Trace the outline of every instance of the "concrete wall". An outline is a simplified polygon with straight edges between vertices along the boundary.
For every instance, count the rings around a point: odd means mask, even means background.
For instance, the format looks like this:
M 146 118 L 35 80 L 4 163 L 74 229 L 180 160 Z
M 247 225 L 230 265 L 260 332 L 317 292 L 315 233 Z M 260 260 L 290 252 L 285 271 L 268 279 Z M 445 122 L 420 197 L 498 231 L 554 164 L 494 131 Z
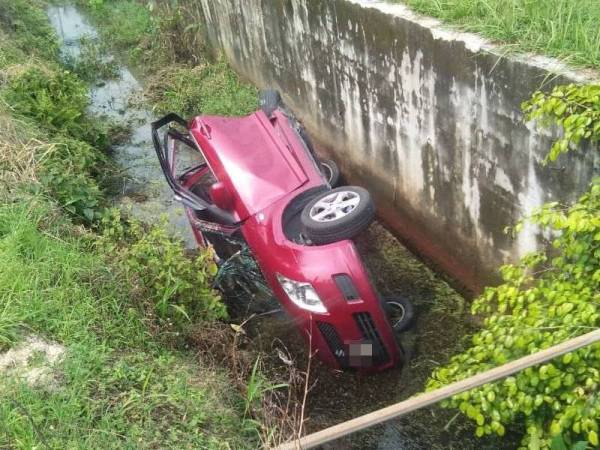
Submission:
M 443 30 L 436 21 L 416 17 L 403 6 L 362 0 L 194 0 L 201 4 L 210 44 L 223 52 L 237 71 L 258 86 L 276 86 L 324 150 L 338 161 L 351 180 L 372 189 L 382 217 L 414 248 L 471 289 L 478 290 L 482 284 L 495 279 L 496 267 L 544 244 L 536 228 L 528 225 L 514 240 L 502 231 L 539 204 L 552 199 L 573 200 L 586 188 L 598 163 L 595 152 L 581 152 L 548 167 L 540 165 L 551 144 L 551 135 L 523 122 L 519 104 L 541 86 L 585 77 L 567 72 L 550 82 L 548 69 L 563 70 L 558 63 L 540 58 L 501 59 L 492 46 L 475 36 Z

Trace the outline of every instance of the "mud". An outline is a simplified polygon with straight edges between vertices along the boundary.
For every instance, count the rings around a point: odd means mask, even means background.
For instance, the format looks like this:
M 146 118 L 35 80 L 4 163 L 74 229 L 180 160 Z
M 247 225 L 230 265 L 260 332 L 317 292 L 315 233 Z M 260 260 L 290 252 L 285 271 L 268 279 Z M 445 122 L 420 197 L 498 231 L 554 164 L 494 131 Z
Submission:
M 366 233 L 357 239 L 357 245 L 379 291 L 385 296 L 403 295 L 414 303 L 417 314 L 415 327 L 401 338 L 409 359 L 403 367 L 371 376 L 333 371 L 313 359 L 310 376 L 311 387 L 306 408 L 306 432 L 312 432 L 405 399 L 424 390 L 425 382 L 433 369 L 447 361 L 474 327 L 468 314 L 468 303 L 447 281 L 429 269 L 379 223 L 374 223 Z M 142 84 L 125 65 L 121 64 L 118 79 L 103 81 L 92 88 L 90 112 L 106 116 L 130 125 L 132 132 L 130 140 L 115 148 L 114 159 L 123 169 L 125 180 L 119 187 L 115 202 L 131 208 L 134 215 L 144 220 L 155 221 L 162 213 L 167 215 L 173 229 L 192 247 L 193 241 L 183 210 L 172 198 L 155 157 L 150 138 L 149 123 L 154 119 L 150 112 L 130 103 L 130 99 L 140 95 Z M 332 449 L 483 449 L 500 447 L 498 441 L 475 439 L 473 427 L 454 412 L 432 407 L 325 446 Z M 289 319 L 279 313 L 253 317 L 246 327 L 249 337 L 246 351 L 263 352 L 266 372 L 274 375 L 287 371 L 286 363 L 280 354 L 291 355 L 300 371 L 306 367 L 308 354 L 305 344 Z M 71 6 L 51 6 L 48 11 L 52 23 L 62 39 L 64 52 L 76 55 L 79 39 L 85 35 L 98 40 L 97 33 L 81 13 Z M 505 436 L 501 448 L 517 447 Z M 356 179 L 354 174 L 345 174 L 348 179 Z M 119 55 L 106 55 L 117 60 Z

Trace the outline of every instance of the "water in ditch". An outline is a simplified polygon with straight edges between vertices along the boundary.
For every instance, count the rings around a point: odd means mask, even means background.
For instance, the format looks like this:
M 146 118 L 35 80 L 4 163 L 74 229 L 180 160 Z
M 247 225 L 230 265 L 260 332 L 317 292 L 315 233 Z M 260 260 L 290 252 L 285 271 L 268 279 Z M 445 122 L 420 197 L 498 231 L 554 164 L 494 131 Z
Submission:
M 125 143 L 115 146 L 113 156 L 116 162 L 123 170 L 115 195 L 115 201 L 130 209 L 134 216 L 146 221 L 153 221 L 163 214 L 167 217 L 172 229 L 182 238 L 188 247 L 193 247 L 195 243 L 183 210 L 178 203 L 174 201 L 172 193 L 166 184 L 152 145 L 150 130 L 150 123 L 154 118 L 150 112 L 133 104 L 131 100 L 142 93 L 142 84 L 124 64 L 118 63 L 118 75 L 113 79 L 99 80 L 91 86 L 89 111 L 93 114 L 106 117 L 129 128 L 131 137 Z M 71 5 L 51 5 L 47 11 L 52 26 L 55 30 L 61 42 L 61 52 L 64 57 L 76 57 L 80 54 L 82 38 L 95 41 L 100 39 L 96 30 L 77 8 Z M 115 59 L 114 55 L 106 54 L 105 58 L 109 60 Z
M 466 301 L 439 276 L 430 270 L 378 223 L 374 223 L 356 242 L 380 292 L 388 296 L 402 294 L 414 303 L 417 313 L 415 328 L 403 336 L 403 344 L 410 360 L 403 367 L 370 376 L 333 371 L 313 360 L 310 375 L 311 387 L 306 406 L 306 432 L 316 431 L 405 399 L 423 390 L 425 381 L 433 369 L 446 361 L 473 327 L 468 314 Z M 132 98 L 140 95 L 143 85 L 126 66 L 115 59 L 120 67 L 116 78 L 97 82 L 91 87 L 90 112 L 127 124 L 131 127 L 131 136 L 127 142 L 114 148 L 114 160 L 122 168 L 124 177 L 115 201 L 131 209 L 133 215 L 146 221 L 155 221 L 162 215 L 166 215 L 173 230 L 192 248 L 194 243 L 185 215 L 166 184 L 152 147 L 149 124 L 154 118 L 150 112 L 131 103 Z M 483 440 L 474 438 L 472 426 L 454 412 L 432 407 L 324 446 L 331 449 L 478 449 L 515 448 L 514 439 L 503 438 L 502 444 L 493 439 Z M 253 319 L 250 345 L 266 354 L 267 371 L 285 370 L 285 364 L 276 350 L 283 348 L 295 361 L 300 370 L 304 370 L 308 357 L 304 342 L 297 333 L 291 331 L 291 323 L 281 313 Z M 72 6 L 53 6 L 47 9 L 51 22 L 60 38 L 63 55 L 74 57 L 79 55 L 81 38 L 100 39 L 96 30 L 79 10 Z M 105 58 L 114 59 L 114 55 L 107 54 Z

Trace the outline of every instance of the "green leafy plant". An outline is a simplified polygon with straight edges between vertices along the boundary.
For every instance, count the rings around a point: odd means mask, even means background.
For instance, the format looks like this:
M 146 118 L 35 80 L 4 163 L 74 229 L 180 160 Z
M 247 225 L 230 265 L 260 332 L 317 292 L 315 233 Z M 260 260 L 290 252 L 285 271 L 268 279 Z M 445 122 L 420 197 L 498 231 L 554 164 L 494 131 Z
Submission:
M 97 41 L 87 36 L 80 39 L 80 53 L 75 57 L 66 57 L 65 64 L 67 68 L 81 79 L 88 82 L 93 82 L 97 80 L 106 80 L 118 78 L 119 74 L 119 68 L 117 63 L 112 59 L 107 59 L 105 48 Z
M 79 128 L 79 122 L 83 116 L 88 103 L 86 86 L 68 71 L 53 71 L 34 66 L 15 76 L 11 81 L 9 88 L 6 93 L 6 98 L 16 111 L 37 121 L 39 125 L 54 130 Z
M 580 86 L 572 84 L 565 86 L 556 86 L 551 93 L 535 92 L 531 99 L 523 104 L 523 109 L 529 120 L 539 120 L 543 125 L 556 124 L 561 127 L 563 132 L 561 137 L 555 141 L 548 155 L 548 160 L 553 161 L 561 154 L 575 148 L 584 140 L 594 143 L 600 141 L 600 85 L 586 85 Z
M 85 114 L 89 102 L 86 85 L 71 72 L 62 70 L 55 71 L 37 66 L 33 66 L 12 77 L 8 87 L 3 94 L 6 100 L 17 113 L 35 121 L 36 125 L 41 127 L 53 133 L 65 134 L 77 139 L 81 139 L 102 150 L 108 148 L 109 141 L 104 124 L 100 121 L 93 121 Z
M 501 267 L 503 283 L 496 287 L 489 287 L 472 305 L 472 314 L 483 314 L 485 318 L 482 329 L 473 335 L 467 349 L 453 357 L 449 364 L 434 371 L 428 385 L 430 390 L 559 343 L 600 326 L 600 179 L 596 179 L 579 201 L 569 207 L 555 202 L 544 205 L 528 219 L 554 238 L 552 251 L 544 251 L 525 256 L 519 263 Z M 493 434 L 504 435 L 507 426 L 522 423 L 525 431 L 523 446 L 533 449 L 544 448 L 559 449 L 597 447 L 600 410 L 600 345 L 586 347 L 540 366 L 529 368 L 505 380 L 463 393 L 445 402 L 444 406 L 457 408 L 477 424 L 476 435 Z M 545 119 L 546 125 L 554 115 L 560 124 L 582 123 L 567 133 L 567 145 L 558 144 L 551 159 L 584 139 L 597 140 L 600 135 L 594 115 L 598 107 L 597 90 L 586 86 L 555 88 L 554 95 L 534 94 L 532 101 L 524 105 L 532 117 Z M 556 103 L 556 92 L 562 92 L 570 99 L 578 98 L 577 105 L 562 107 L 563 99 Z
M 199 251 L 194 257 L 187 255 L 181 242 L 168 234 L 166 218 L 158 225 L 147 226 L 136 220 L 129 218 L 123 218 L 119 210 L 113 209 L 107 211 L 102 221 L 104 238 L 100 243 L 107 251 L 117 256 L 123 269 L 131 283 L 141 293 L 140 298 L 147 299 L 152 315 L 156 317 L 157 323 L 164 328 L 180 327 L 184 324 L 197 321 L 209 321 L 227 317 L 226 309 L 219 296 L 211 287 L 211 282 L 217 271 L 212 252 L 208 250 Z
M 261 371 L 260 364 L 260 357 L 257 357 L 253 366 L 252 371 L 248 380 L 247 385 L 245 404 L 245 416 L 251 413 L 253 409 L 259 408 L 264 395 L 277 389 L 288 387 L 289 385 L 285 383 L 274 384 L 269 382 L 264 376 Z
M 38 175 L 43 186 L 47 188 L 50 194 L 70 213 L 81 218 L 89 223 L 100 218 L 103 200 L 103 192 L 98 181 L 101 177 L 101 169 L 108 166 L 108 160 L 102 153 L 85 142 L 69 138 L 65 138 L 60 142 L 50 145 L 39 156 L 39 164 Z

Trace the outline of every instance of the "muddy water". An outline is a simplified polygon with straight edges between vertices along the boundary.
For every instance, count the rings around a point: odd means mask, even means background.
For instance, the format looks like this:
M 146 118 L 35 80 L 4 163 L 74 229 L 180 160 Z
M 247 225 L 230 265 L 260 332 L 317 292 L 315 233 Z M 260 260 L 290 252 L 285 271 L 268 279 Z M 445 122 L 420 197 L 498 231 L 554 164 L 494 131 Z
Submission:
M 372 376 L 332 371 L 314 360 L 311 372 L 312 387 L 306 407 L 306 431 L 315 431 L 402 400 L 423 390 L 425 381 L 433 369 L 447 360 L 471 329 L 465 300 L 441 278 L 426 267 L 380 225 L 376 223 L 356 241 L 380 293 L 386 296 L 401 294 L 413 301 L 417 314 L 416 324 L 413 330 L 403 335 L 403 345 L 410 359 L 403 367 Z M 122 167 L 125 180 L 120 188 L 116 201 L 131 208 L 134 215 L 144 220 L 154 221 L 162 214 L 166 214 L 173 228 L 191 248 L 194 244 L 182 207 L 175 202 L 165 182 L 152 148 L 149 124 L 153 119 L 151 112 L 132 105 L 130 100 L 140 94 L 142 85 L 125 65 L 120 64 L 118 78 L 97 83 L 91 88 L 90 111 L 130 125 L 132 132 L 128 142 L 115 148 L 114 156 L 116 163 Z M 473 427 L 451 411 L 430 407 L 403 418 L 335 442 L 325 447 L 333 449 L 478 449 L 515 448 L 515 443 L 505 438 L 502 443 L 494 440 L 479 440 L 473 437 Z M 290 332 L 292 323 L 280 314 L 254 318 L 249 328 L 252 338 L 249 345 L 254 351 L 257 347 L 266 354 L 266 370 L 278 373 L 288 370 L 276 350 L 287 352 L 301 370 L 306 366 L 307 350 L 298 333 Z M 76 57 L 80 52 L 79 42 L 82 37 L 99 39 L 95 29 L 78 10 L 71 6 L 51 6 L 48 11 L 52 24 L 62 40 L 62 54 Z M 116 56 L 106 54 L 108 60 Z

